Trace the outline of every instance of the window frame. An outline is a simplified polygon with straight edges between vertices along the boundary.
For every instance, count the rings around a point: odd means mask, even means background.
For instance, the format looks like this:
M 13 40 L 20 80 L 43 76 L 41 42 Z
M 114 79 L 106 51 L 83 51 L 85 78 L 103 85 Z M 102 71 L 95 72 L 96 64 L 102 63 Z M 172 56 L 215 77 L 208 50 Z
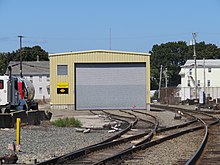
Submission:
M 4 89 L 4 80 L 0 80 L 0 85 L 1 83 L 0 87 L 0 90 Z
M 43 94 L 43 88 L 41 87 L 39 87 L 39 94 Z
M 200 80 L 198 80 L 197 85 L 199 88 L 200 86 Z
M 187 86 L 190 87 L 190 80 L 187 81 Z
M 67 64 L 63 64 L 61 65 L 57 65 L 57 75 L 60 76 L 64 75 L 68 75 L 68 65 Z
M 192 68 L 190 68 L 189 70 L 189 74 L 191 77 L 192 73 Z
M 209 80 L 207 80 L 207 86 L 210 87 L 211 85 L 211 81 Z

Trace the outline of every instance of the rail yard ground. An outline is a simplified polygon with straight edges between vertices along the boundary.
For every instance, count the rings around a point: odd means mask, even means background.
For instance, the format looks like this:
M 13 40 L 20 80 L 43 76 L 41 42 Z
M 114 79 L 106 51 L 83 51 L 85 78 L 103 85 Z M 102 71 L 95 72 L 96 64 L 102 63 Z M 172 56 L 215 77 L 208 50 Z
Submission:
M 71 127 L 61 128 L 53 126 L 48 122 L 42 122 L 41 125 L 35 126 L 22 126 L 21 131 L 21 152 L 17 152 L 18 158 L 18 163 L 32 163 L 36 160 L 38 162 L 46 160 L 56 156 L 59 156 L 72 151 L 100 142 L 109 137 L 113 136 L 114 133 L 109 133 L 108 130 L 101 130 L 102 126 L 108 122 L 105 118 L 94 115 L 87 111 L 59 110 L 51 110 L 49 105 L 44 104 L 40 106 L 40 109 L 47 110 L 53 113 L 51 120 L 55 120 L 59 118 L 72 117 L 79 119 L 83 123 L 82 127 L 91 128 L 91 132 L 87 133 L 76 132 L 75 128 Z M 198 136 L 193 137 L 185 136 L 181 136 L 178 141 L 177 139 L 173 140 L 170 140 L 170 143 L 164 143 L 162 147 L 157 146 L 158 152 L 156 148 L 158 158 L 157 160 L 152 148 L 149 153 L 146 151 L 146 155 L 141 154 L 143 158 L 140 162 L 140 164 L 150 164 L 154 163 L 161 164 L 172 164 L 178 161 L 184 153 L 183 151 L 179 151 L 180 147 L 176 146 L 183 145 L 184 141 L 191 145 L 184 145 L 185 151 L 190 148 L 196 150 L 201 140 Z M 146 111 L 149 113 L 159 118 L 160 127 L 166 127 L 179 124 L 186 122 L 186 118 L 182 118 L 179 120 L 174 119 L 175 114 L 171 112 L 167 111 Z M 13 128 L 11 129 L 0 129 L 0 157 L 10 153 L 7 146 L 15 141 L 15 129 Z M 171 156 L 167 153 L 171 152 L 174 153 L 179 153 L 179 157 Z M 186 108 L 195 109 L 194 105 Z M 115 110 L 114 113 L 118 113 Z M 152 154 L 154 155 L 150 158 Z M 148 156 L 145 158 L 143 157 Z

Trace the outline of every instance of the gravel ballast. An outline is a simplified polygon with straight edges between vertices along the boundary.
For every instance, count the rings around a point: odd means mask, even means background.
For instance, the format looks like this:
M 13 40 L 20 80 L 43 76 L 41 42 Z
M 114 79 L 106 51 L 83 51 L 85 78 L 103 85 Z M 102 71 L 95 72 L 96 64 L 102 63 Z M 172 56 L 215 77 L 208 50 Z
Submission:
M 114 135 L 107 132 L 109 130 L 93 130 L 89 133 L 84 134 L 80 132 L 76 132 L 74 127 L 68 127 L 62 128 L 49 125 L 45 126 L 26 126 L 21 128 L 21 152 L 17 153 L 18 155 L 18 163 L 26 163 L 32 160 L 37 159 L 38 163 L 40 161 L 46 160 L 53 157 L 62 155 L 69 152 L 100 142 L 108 137 Z M 11 152 L 7 148 L 9 144 L 15 142 L 15 129 L 2 129 L 0 132 L 0 156 L 5 156 L 3 155 L 8 154 Z
M 38 126 L 23 126 L 21 129 L 21 152 L 17 153 L 19 158 L 18 163 L 26 163 L 31 161 L 35 159 L 39 162 L 50 159 L 55 156 L 59 156 L 96 143 L 100 142 L 109 137 L 113 136 L 113 134 L 108 132 L 108 130 L 95 130 L 91 129 L 91 132 L 85 134 L 80 132 L 76 132 L 74 127 L 67 127 L 63 128 L 52 126 L 49 122 L 45 122 Z M 10 129 L 0 129 L 0 157 L 10 152 L 7 149 L 8 144 L 15 142 L 15 129 L 14 128 Z M 186 122 L 186 119 L 182 118 L 181 120 L 174 120 L 174 113 L 165 111 L 155 112 L 148 111 L 146 112 L 158 117 L 162 127 L 180 124 Z M 94 122 L 88 118 L 89 122 Z M 81 111 L 80 115 L 84 114 Z

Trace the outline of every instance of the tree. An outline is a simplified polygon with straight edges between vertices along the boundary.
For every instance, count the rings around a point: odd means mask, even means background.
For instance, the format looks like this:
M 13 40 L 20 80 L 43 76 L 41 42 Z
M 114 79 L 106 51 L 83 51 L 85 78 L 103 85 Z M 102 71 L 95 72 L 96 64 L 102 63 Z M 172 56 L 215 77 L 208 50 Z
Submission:
M 186 62 L 186 58 L 188 50 L 188 48 L 186 42 L 180 41 L 178 42 L 169 42 L 165 44 L 158 45 L 154 45 L 151 51 L 150 50 L 151 56 L 151 77 L 152 77 L 157 80 L 155 85 L 155 80 L 153 81 L 151 81 L 151 85 L 152 89 L 158 89 L 159 79 L 160 66 L 163 65 L 164 68 L 167 68 L 168 72 L 168 76 L 169 85 L 174 86 L 180 82 L 180 77 L 178 74 L 180 70 L 180 66 L 184 64 Z
M 39 56 L 39 60 L 42 61 L 48 61 L 48 53 L 39 46 L 38 46 L 31 47 L 25 47 L 20 50 L 20 49 L 17 50 L 12 52 L 4 53 L 0 53 L 0 73 L 2 76 L 5 72 L 8 65 L 10 61 L 20 61 L 20 54 L 21 52 L 23 62 L 24 61 L 35 61 L 37 60 L 37 56 Z
M 188 59 L 193 59 L 193 46 L 187 46 L 186 42 L 182 41 L 177 41 L 179 42 L 169 42 L 164 44 L 158 45 L 154 45 L 151 51 L 150 50 L 151 56 L 151 89 L 158 89 L 159 79 L 160 67 L 162 64 L 164 68 L 167 68 L 168 72 L 168 85 L 171 86 L 176 86 L 181 83 L 180 82 L 181 79 L 179 75 L 179 74 L 182 64 L 183 66 Z M 206 44 L 205 42 L 201 42 L 196 44 L 196 49 L 197 59 L 204 59 L 202 58 L 211 59 L 220 59 L 220 48 L 213 44 Z M 164 80 L 163 78 L 162 84 L 164 87 Z

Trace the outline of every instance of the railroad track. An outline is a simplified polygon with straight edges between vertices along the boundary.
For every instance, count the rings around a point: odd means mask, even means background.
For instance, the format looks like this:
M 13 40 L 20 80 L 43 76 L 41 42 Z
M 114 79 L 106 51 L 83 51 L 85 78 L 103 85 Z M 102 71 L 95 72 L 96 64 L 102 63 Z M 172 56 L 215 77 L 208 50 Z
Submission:
M 198 164 L 219 164 L 220 159 L 219 155 L 220 151 L 220 147 L 219 142 L 220 138 L 219 134 L 220 128 L 219 119 L 216 117 L 207 113 L 193 110 L 188 110 L 181 108 L 176 108 L 170 107 L 169 110 L 174 110 L 184 111 L 184 113 L 191 114 L 192 114 L 197 117 L 201 124 L 202 123 L 203 123 L 204 131 L 204 136 L 202 141 L 195 153 L 186 161 L 187 160 L 182 160 L 177 163 L 180 164 L 187 164 L 192 165 L 197 163 Z
M 198 135 L 202 137 L 201 143 L 196 151 L 185 156 L 185 158 L 177 160 L 178 164 L 195 164 L 199 159 L 207 141 L 208 135 L 208 128 L 218 122 L 216 118 L 210 115 L 203 113 L 192 112 L 190 111 L 178 108 L 168 108 L 170 110 L 175 112 L 180 111 L 184 113 L 182 114 L 190 120 L 182 124 L 164 128 L 159 128 L 155 130 L 150 132 L 149 128 L 154 125 L 155 127 L 158 123 L 149 119 L 149 115 L 147 118 L 147 113 L 140 111 L 135 111 L 129 112 L 121 111 L 121 113 L 126 113 L 127 115 L 122 117 L 122 115 L 114 114 L 109 114 L 113 118 L 117 120 L 121 119 L 125 121 L 128 120 L 131 126 L 130 128 L 122 134 L 114 136 L 111 140 L 108 140 L 99 144 L 88 147 L 75 152 L 64 155 L 55 159 L 55 161 L 51 160 L 46 161 L 38 164 L 136 164 L 136 162 L 140 162 L 145 157 L 140 153 L 149 148 L 168 141 L 168 140 L 179 137 L 186 134 L 190 134 L 199 133 L 193 131 L 201 130 Z M 140 123 L 142 122 L 148 125 L 148 131 L 139 134 L 142 138 L 144 133 L 148 133 L 144 135 L 145 136 L 149 136 L 143 141 L 139 141 L 135 145 L 130 142 L 135 140 L 133 139 L 140 138 L 138 133 L 134 136 L 130 136 L 126 138 L 122 138 L 123 135 L 129 134 L 129 129 L 132 133 L 132 129 L 136 127 L 139 129 L 143 127 Z M 210 160 L 206 155 L 204 159 Z M 168 109 L 165 107 L 159 107 L 163 109 Z M 149 137 L 153 137 L 152 141 L 148 141 L 152 138 Z M 144 122 L 145 119 L 148 118 L 148 120 Z M 106 111 L 101 113 L 107 113 Z M 217 129 L 216 133 L 219 131 Z M 206 153 L 211 153 L 210 151 Z M 145 155 L 148 153 L 146 151 Z M 140 115 L 136 115 L 139 113 Z
M 125 150 L 124 151 L 106 159 L 105 159 L 98 163 L 96 164 L 129 164 L 127 160 L 131 160 L 133 165 L 134 163 L 135 165 L 134 160 L 138 160 L 139 161 L 143 157 L 139 155 L 139 151 L 159 144 L 163 142 L 182 135 L 193 131 L 197 129 L 201 129 L 203 127 L 195 128 L 191 128 L 191 127 L 189 128 L 181 131 L 177 130 L 176 132 L 161 138 L 158 138 L 150 142 L 142 143 L 139 145 L 137 145 L 133 148 L 132 148 Z M 197 121 L 194 117 L 194 120 L 192 120 L 183 124 L 178 125 L 161 129 L 160 128 L 160 132 L 165 132 L 169 130 L 169 131 L 173 129 L 178 129 L 182 127 L 185 127 Z M 137 112 L 140 113 L 147 115 L 148 114 L 141 112 Z M 134 157 L 134 155 L 137 151 L 137 153 Z M 136 111 L 133 112 L 137 113 Z M 192 118 L 192 116 L 189 117 Z
M 132 148 L 136 145 L 140 145 L 142 143 L 150 140 L 153 135 L 153 133 L 156 129 L 156 124 L 154 124 L 154 126 L 150 131 L 149 127 L 153 124 L 152 121 L 142 119 L 138 119 L 134 114 L 129 114 L 125 116 L 121 115 L 111 114 L 107 112 L 101 111 L 102 115 L 104 113 L 109 115 L 112 119 L 116 120 L 120 120 L 125 122 L 129 121 L 128 127 L 127 129 L 122 131 L 118 134 L 113 137 L 98 144 L 91 146 L 85 148 L 56 158 L 46 161 L 37 164 L 91 164 L 98 163 L 104 159 L 111 157 L 111 156 L 119 153 L 127 149 Z M 137 125 L 138 122 L 138 128 L 132 129 L 133 128 Z M 94 113 L 95 111 L 91 112 Z
M 214 125 L 209 128 L 209 135 L 208 137 L 206 146 L 203 152 L 198 160 L 197 164 L 206 165 L 213 164 L 218 165 L 216 164 L 220 164 L 220 125 L 219 123 L 215 125 Z

